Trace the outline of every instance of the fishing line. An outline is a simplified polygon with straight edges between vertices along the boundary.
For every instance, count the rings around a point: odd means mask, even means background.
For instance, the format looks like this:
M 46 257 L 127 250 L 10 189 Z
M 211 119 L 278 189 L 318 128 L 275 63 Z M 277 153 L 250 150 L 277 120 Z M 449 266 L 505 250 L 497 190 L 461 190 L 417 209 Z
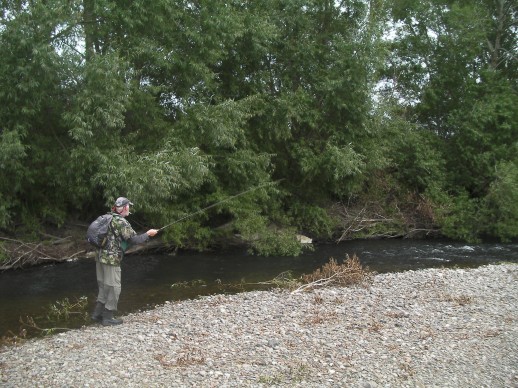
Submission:
M 166 225 L 157 230 L 160 231 L 164 229 L 184 220 L 191 217 L 204 212 L 209 209 L 214 207 L 220 204 L 231 200 L 241 196 L 258 189 L 267 186 L 278 183 L 284 179 L 281 179 L 276 181 L 267 183 L 259 186 L 257 186 L 224 199 L 211 205 L 197 211 L 189 214 Z

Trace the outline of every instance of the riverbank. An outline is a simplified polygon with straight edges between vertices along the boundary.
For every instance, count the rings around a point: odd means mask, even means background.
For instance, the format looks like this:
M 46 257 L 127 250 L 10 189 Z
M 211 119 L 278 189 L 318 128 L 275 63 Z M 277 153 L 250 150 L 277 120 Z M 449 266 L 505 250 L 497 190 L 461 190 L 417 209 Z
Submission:
M 22 269 L 66 262 L 81 259 L 92 259 L 95 255 L 95 248 L 87 242 L 85 237 L 88 224 L 68 224 L 60 228 L 56 228 L 40 232 L 36 237 L 33 235 L 22 237 L 7 236 L 0 234 L 0 271 L 4 271 Z M 148 253 L 156 251 L 169 252 L 176 248 L 164 242 L 157 238 L 147 243 L 133 247 L 126 253 L 127 255 L 137 253 Z
M 4 387 L 60 386 L 121 387 L 265 387 L 269 386 L 314 387 L 518 387 L 518 264 L 487 265 L 469 270 L 434 269 L 377 275 L 369 287 L 333 288 L 293 294 L 287 291 L 246 293 L 234 295 L 218 295 L 163 305 L 153 310 L 126 316 L 123 326 L 107 328 L 96 325 L 0 350 L 0 383 Z

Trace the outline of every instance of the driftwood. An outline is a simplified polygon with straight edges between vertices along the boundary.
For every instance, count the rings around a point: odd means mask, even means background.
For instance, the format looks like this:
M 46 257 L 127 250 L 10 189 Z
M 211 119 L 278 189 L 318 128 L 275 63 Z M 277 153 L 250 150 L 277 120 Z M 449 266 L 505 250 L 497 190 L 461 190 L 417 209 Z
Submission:
M 363 268 L 357 256 L 353 254 L 353 257 L 346 256 L 345 263 L 339 264 L 332 258 L 321 268 L 317 269 L 311 274 L 302 276 L 303 284 L 291 292 L 294 294 L 316 289 L 333 286 L 338 287 L 345 287 L 353 285 L 367 285 L 373 280 L 373 273 L 367 268 Z
M 83 237 L 84 230 L 72 228 L 67 236 L 58 236 L 45 232 L 39 232 L 43 240 L 29 242 L 19 239 L 0 236 L 0 271 L 23 268 L 45 264 L 64 262 L 79 259 L 91 259 L 95 257 L 96 253 L 96 249 L 85 241 Z M 132 247 L 125 253 L 129 255 L 158 252 L 169 252 L 174 249 L 170 244 L 166 243 L 159 238 L 155 238 L 148 242 Z
M 403 212 L 396 204 L 390 217 L 384 215 L 384 210 L 379 204 L 368 202 L 362 206 L 346 204 L 336 204 L 334 208 L 334 213 L 338 216 L 342 223 L 343 229 L 340 236 L 336 241 L 337 243 L 359 237 L 366 238 L 412 238 L 436 235 L 439 235 L 439 230 L 434 223 L 433 217 L 423 211 L 421 205 L 415 207 L 413 212 L 407 209 Z
M 348 209 L 344 204 L 341 213 L 344 225 L 344 229 L 340 237 L 337 241 L 337 243 L 348 239 L 358 233 L 371 229 L 381 223 L 393 223 L 394 219 L 385 217 L 376 213 L 372 214 L 368 214 L 367 207 L 364 207 L 358 211 L 354 209 Z M 382 237 L 393 237 L 393 235 L 384 234 L 384 236 L 376 235 Z
M 61 262 L 71 260 L 86 254 L 86 250 L 76 246 L 73 242 L 67 241 L 72 237 L 59 238 L 52 236 L 54 240 L 35 242 L 27 242 L 15 239 L 4 237 L 0 238 L 4 243 L 0 245 L 0 256 L 4 258 L 0 267 L 1 271 L 20 268 L 54 262 Z

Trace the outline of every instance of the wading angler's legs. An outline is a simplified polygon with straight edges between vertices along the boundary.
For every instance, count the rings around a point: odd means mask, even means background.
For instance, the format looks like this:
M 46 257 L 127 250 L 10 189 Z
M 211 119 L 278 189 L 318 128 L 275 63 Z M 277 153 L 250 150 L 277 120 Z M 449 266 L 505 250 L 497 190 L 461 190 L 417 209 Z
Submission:
M 103 325 L 117 325 L 122 323 L 122 320 L 113 317 L 114 312 L 116 311 L 121 290 L 121 267 L 104 264 L 97 262 L 96 265 L 96 271 L 99 290 L 95 309 L 93 319 L 97 321 L 101 321 Z

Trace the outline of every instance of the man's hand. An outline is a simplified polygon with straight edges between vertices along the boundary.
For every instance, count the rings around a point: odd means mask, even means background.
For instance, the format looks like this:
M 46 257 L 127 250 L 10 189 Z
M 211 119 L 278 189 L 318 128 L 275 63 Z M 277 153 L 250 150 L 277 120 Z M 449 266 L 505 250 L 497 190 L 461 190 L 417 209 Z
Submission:
M 158 230 L 156 229 L 151 229 L 147 231 L 146 234 L 150 237 L 151 237 L 155 236 L 158 232 Z

